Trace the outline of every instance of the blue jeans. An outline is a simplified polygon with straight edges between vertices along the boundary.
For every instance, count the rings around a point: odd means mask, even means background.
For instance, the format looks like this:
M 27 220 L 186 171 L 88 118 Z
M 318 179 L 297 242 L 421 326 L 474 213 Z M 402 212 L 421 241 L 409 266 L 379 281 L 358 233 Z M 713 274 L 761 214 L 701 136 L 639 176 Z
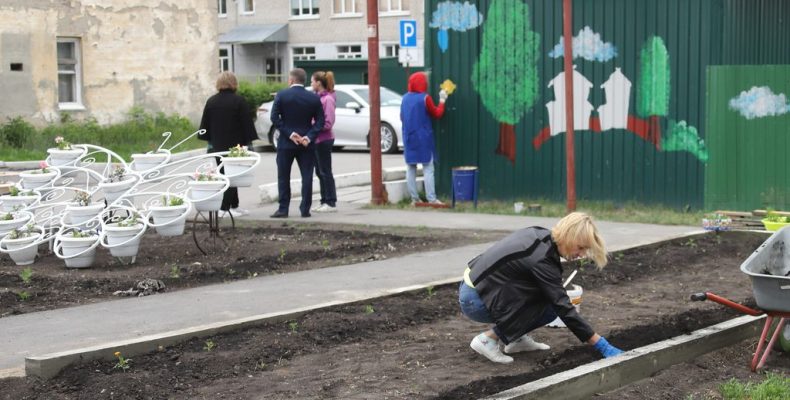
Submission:
M 483 323 L 494 323 L 494 322 L 488 310 L 476 290 L 462 281 L 459 287 L 459 301 L 462 313 L 473 321 Z M 524 334 L 528 333 L 553 321 L 557 316 L 552 307 L 548 306 L 544 311 L 543 315 L 530 323 L 527 328 Z M 507 340 L 496 325 L 493 329 L 496 335 L 506 344 L 508 344 Z
M 315 145 L 316 165 L 316 174 L 319 180 L 320 186 L 321 199 L 320 200 L 321 204 L 327 204 L 335 208 L 337 199 L 335 182 L 332 170 L 332 150 L 334 139 L 323 141 Z
M 423 169 L 424 186 L 427 200 L 429 202 L 436 200 L 434 173 L 434 166 L 433 161 L 426 163 L 422 163 Z M 420 201 L 417 189 L 416 177 L 417 173 L 417 164 L 407 164 L 406 178 L 407 182 L 407 188 L 412 201 Z

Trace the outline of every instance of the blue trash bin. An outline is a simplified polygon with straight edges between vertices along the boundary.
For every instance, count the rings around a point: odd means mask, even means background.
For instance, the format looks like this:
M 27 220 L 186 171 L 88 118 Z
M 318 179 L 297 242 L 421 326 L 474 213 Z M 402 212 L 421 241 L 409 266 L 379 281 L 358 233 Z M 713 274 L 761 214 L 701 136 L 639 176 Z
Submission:
M 456 201 L 473 201 L 475 209 L 477 205 L 478 183 L 478 167 L 474 166 L 463 166 L 452 168 L 452 206 L 455 206 Z

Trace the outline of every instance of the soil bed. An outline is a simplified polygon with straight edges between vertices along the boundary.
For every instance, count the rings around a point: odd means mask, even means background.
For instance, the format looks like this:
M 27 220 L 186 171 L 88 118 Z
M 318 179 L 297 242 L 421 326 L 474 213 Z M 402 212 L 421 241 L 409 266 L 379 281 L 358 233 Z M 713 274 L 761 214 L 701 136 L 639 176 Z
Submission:
M 94 267 L 86 269 L 69 269 L 53 254 L 45 255 L 30 266 L 33 272 L 31 282 L 25 283 L 19 274 L 25 267 L 16 266 L 7 255 L 0 254 L 0 317 L 30 312 L 47 310 L 113 299 L 113 292 L 129 290 L 139 281 L 148 278 L 161 280 L 169 291 L 227 281 L 245 279 L 267 274 L 277 274 L 402 256 L 413 253 L 461 246 L 467 244 L 493 241 L 505 236 L 505 232 L 477 232 L 457 230 L 409 229 L 405 228 L 291 223 L 238 221 L 236 229 L 226 237 L 230 246 L 226 252 L 218 252 L 204 256 L 197 248 L 190 233 L 174 237 L 162 237 L 153 232 L 148 232 L 143 236 L 136 262 L 131 265 L 122 265 L 103 248 L 98 249 Z M 38 254 L 44 255 L 43 245 Z
M 129 372 L 113 369 L 113 361 L 97 361 L 69 367 L 55 379 L 44 381 L 34 378 L 13 378 L 0 381 L 0 393 L 9 398 L 86 399 L 122 398 L 159 399 L 223 398 L 310 399 L 338 398 L 349 399 L 382 399 L 475 398 L 505 390 L 601 358 L 593 349 L 579 343 L 567 329 L 539 328 L 532 336 L 552 346 L 550 351 L 516 354 L 514 363 L 506 366 L 489 362 L 468 348 L 470 339 L 486 327 L 459 316 L 456 284 L 440 287 L 310 312 L 292 321 L 268 322 L 247 330 L 193 340 L 150 354 L 133 357 Z M 610 265 L 602 271 L 572 262 L 565 271 L 581 268 L 574 282 L 585 287 L 581 312 L 599 332 L 622 349 L 631 349 L 727 320 L 739 315 L 716 304 L 688 301 L 691 292 L 713 291 L 737 301 L 749 303 L 752 294 L 749 279 L 737 269 L 741 262 L 767 238 L 764 234 L 729 232 L 681 239 L 613 254 Z

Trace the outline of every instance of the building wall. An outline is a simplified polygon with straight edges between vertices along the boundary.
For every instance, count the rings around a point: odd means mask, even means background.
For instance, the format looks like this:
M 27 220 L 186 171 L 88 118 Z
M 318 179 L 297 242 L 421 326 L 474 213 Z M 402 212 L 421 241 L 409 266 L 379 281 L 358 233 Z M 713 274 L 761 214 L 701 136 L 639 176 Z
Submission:
M 220 35 L 240 25 L 270 24 L 288 24 L 288 41 L 285 53 L 280 55 L 284 58 L 283 71 L 293 68 L 291 49 L 295 47 L 315 47 L 317 59 L 336 59 L 338 45 L 362 45 L 362 59 L 368 58 L 367 41 L 367 17 L 366 0 L 356 0 L 356 13 L 352 16 L 339 16 L 332 11 L 335 0 L 319 0 L 319 17 L 291 17 L 290 12 L 290 0 L 255 0 L 255 11 L 249 15 L 241 12 L 241 0 L 227 0 L 227 14 L 218 18 L 218 27 Z M 381 45 L 399 43 L 399 20 L 404 19 L 414 19 L 418 21 L 418 42 L 423 43 L 423 30 L 424 0 L 403 0 L 404 4 L 408 4 L 409 11 L 401 13 L 379 13 L 379 40 Z M 234 59 L 236 63 L 236 72 L 241 75 L 249 75 L 253 64 L 261 62 L 257 59 L 241 60 L 241 68 L 239 64 L 245 50 L 239 50 L 240 45 L 236 45 Z
M 75 119 L 94 118 L 100 123 L 118 122 L 133 105 L 153 112 L 178 113 L 197 120 L 207 97 L 214 91 L 213 83 L 217 73 L 217 23 L 216 0 L 67 0 L 55 2 L 44 0 L 4 0 L 0 5 L 0 92 L 13 95 L 0 97 L 0 118 L 20 116 L 39 124 L 57 121 L 67 112 Z M 82 109 L 65 111 L 58 105 L 57 39 L 62 37 L 79 38 L 81 54 L 80 61 L 82 80 Z M 11 71 L 11 63 L 22 64 L 22 71 Z

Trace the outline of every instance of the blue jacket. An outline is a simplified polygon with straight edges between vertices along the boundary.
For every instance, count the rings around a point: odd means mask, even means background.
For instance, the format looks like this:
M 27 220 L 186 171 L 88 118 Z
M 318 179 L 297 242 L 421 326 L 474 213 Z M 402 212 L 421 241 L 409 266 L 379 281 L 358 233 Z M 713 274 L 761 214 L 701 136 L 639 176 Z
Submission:
M 280 132 L 278 143 L 278 149 L 293 149 L 304 148 L 300 145 L 296 145 L 290 139 L 291 132 L 296 132 L 300 135 L 310 137 L 310 147 L 314 145 L 318 134 L 324 125 L 324 111 L 319 97 L 315 94 L 308 91 L 302 85 L 294 85 L 277 93 L 272 107 L 271 118 L 272 123 Z

